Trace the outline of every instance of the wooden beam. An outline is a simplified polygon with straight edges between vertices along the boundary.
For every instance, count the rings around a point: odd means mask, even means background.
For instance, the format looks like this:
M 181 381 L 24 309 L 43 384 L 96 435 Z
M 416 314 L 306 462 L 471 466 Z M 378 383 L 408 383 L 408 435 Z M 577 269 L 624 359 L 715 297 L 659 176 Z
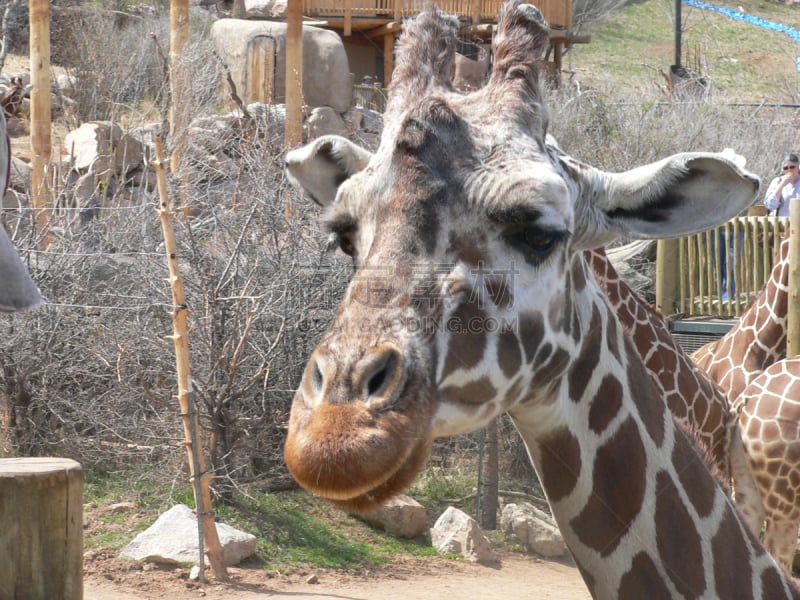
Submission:
M 392 21 L 375 28 L 365 33 L 364 36 L 370 39 L 378 39 L 390 34 L 395 35 L 402 31 L 403 27 L 401 22 Z
M 299 146 L 302 142 L 302 109 L 303 45 L 302 10 L 302 0 L 288 0 L 287 15 L 285 93 L 286 120 L 285 125 L 285 147 L 290 148 Z
M 395 34 L 390 33 L 384 36 L 384 87 L 388 88 L 391 82 L 394 65 L 394 48 Z

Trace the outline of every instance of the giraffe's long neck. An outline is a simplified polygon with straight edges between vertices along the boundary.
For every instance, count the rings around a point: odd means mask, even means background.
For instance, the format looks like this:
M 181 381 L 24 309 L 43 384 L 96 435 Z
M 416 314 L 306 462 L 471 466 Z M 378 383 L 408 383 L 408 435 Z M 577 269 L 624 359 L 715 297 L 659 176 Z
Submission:
M 753 537 L 683 431 L 675 423 L 658 397 L 638 354 L 619 325 L 599 289 L 596 293 L 590 321 L 582 329 L 585 334 L 562 381 L 542 404 L 544 412 L 531 411 L 524 403 L 510 412 L 529 449 L 560 528 L 595 598 L 783 598 L 796 597 L 784 574 Z
M 586 251 L 585 255 L 620 322 L 629 331 L 635 347 L 658 391 L 673 415 L 696 433 L 711 454 L 721 473 L 727 474 L 729 469 L 727 450 L 729 443 L 728 436 L 732 419 L 727 399 L 705 374 L 699 370 L 675 341 L 663 320 L 650 305 L 621 278 L 602 249 Z

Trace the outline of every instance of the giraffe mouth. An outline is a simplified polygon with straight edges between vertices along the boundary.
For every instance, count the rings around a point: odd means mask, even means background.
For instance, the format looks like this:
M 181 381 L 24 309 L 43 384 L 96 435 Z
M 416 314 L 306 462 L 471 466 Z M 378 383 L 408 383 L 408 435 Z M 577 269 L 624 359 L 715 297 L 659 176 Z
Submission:
M 347 404 L 323 404 L 308 408 L 298 391 L 293 407 L 284 452 L 287 467 L 299 484 L 309 491 L 350 512 L 364 513 L 405 490 L 424 467 L 431 450 L 432 439 L 430 418 L 420 418 L 419 402 L 413 402 L 404 410 L 374 411 L 360 401 Z

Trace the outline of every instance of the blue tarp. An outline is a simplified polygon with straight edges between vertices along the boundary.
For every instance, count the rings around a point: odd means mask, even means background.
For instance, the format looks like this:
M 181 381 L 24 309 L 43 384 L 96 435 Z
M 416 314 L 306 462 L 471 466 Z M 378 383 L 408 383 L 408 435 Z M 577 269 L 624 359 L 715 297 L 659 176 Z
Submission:
M 737 10 L 725 7 L 716 6 L 695 0 L 682 0 L 684 4 L 705 10 L 714 11 L 725 15 L 734 19 L 744 21 L 763 28 L 778 32 L 785 33 L 795 41 L 795 43 L 800 44 L 800 30 L 789 26 L 769 21 L 759 17 L 749 15 Z

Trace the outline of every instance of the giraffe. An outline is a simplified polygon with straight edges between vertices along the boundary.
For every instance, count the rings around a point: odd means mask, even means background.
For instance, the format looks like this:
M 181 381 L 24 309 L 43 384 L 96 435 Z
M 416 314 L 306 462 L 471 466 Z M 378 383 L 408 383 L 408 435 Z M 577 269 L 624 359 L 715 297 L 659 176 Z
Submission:
M 709 452 L 720 475 L 734 481 L 736 501 L 751 531 L 757 535 L 760 531 L 764 516 L 761 491 L 754 479 L 746 452 L 736 414 L 732 411 L 727 399 L 717 385 L 710 380 L 706 373 L 697 367 L 672 337 L 663 317 L 619 276 L 603 248 L 585 251 L 586 259 L 621 323 L 630 333 L 633 343 L 660 395 L 674 416 L 695 434 Z
M 406 488 L 424 466 L 433 438 L 477 430 L 507 411 L 523 438 L 560 529 L 594 598 L 800 598 L 790 579 L 752 535 L 724 491 L 658 397 L 641 361 L 581 254 L 623 235 L 646 237 L 680 235 L 715 225 L 751 204 L 760 182 L 726 157 L 710 153 L 683 153 L 622 173 L 606 173 L 570 158 L 545 143 L 547 114 L 538 85 L 538 64 L 550 34 L 537 8 L 514 1 L 504 4 L 493 44 L 494 68 L 487 86 L 463 95 L 449 83 L 458 21 L 430 7 L 403 26 L 379 149 L 368 158 L 344 138 L 324 137 L 286 155 L 287 170 L 324 207 L 326 227 L 354 262 L 353 277 L 329 328 L 308 361 L 292 405 L 284 451 L 288 469 L 303 487 L 343 507 L 364 511 Z
M 722 338 L 703 347 L 692 356 L 697 365 L 706 371 L 728 397 L 733 413 L 738 415 L 742 440 L 747 462 L 759 493 L 740 502 L 740 509 L 757 532 L 764 528 L 763 541 L 765 546 L 786 569 L 791 569 L 800 521 L 800 474 L 794 471 L 794 465 L 800 457 L 800 440 L 796 423 L 800 422 L 800 362 L 796 358 L 786 359 L 786 325 L 788 305 L 789 241 L 787 232 L 767 283 L 736 324 Z
M 762 499 L 757 523 L 765 523 L 764 544 L 766 549 L 782 564 L 791 570 L 794 557 L 800 522 L 800 357 L 792 357 L 775 362 L 750 381 L 737 400 L 736 407 L 739 411 L 743 442 L 746 449 L 749 463 Z
M 788 308 L 789 241 L 788 232 L 780 245 L 778 258 L 772 268 L 769 279 L 755 299 L 745 311 L 735 325 L 721 338 L 703 346 L 692 355 L 694 362 L 716 382 L 727 396 L 730 404 L 735 407 L 737 400 L 747 385 L 767 367 L 786 356 L 786 324 Z

